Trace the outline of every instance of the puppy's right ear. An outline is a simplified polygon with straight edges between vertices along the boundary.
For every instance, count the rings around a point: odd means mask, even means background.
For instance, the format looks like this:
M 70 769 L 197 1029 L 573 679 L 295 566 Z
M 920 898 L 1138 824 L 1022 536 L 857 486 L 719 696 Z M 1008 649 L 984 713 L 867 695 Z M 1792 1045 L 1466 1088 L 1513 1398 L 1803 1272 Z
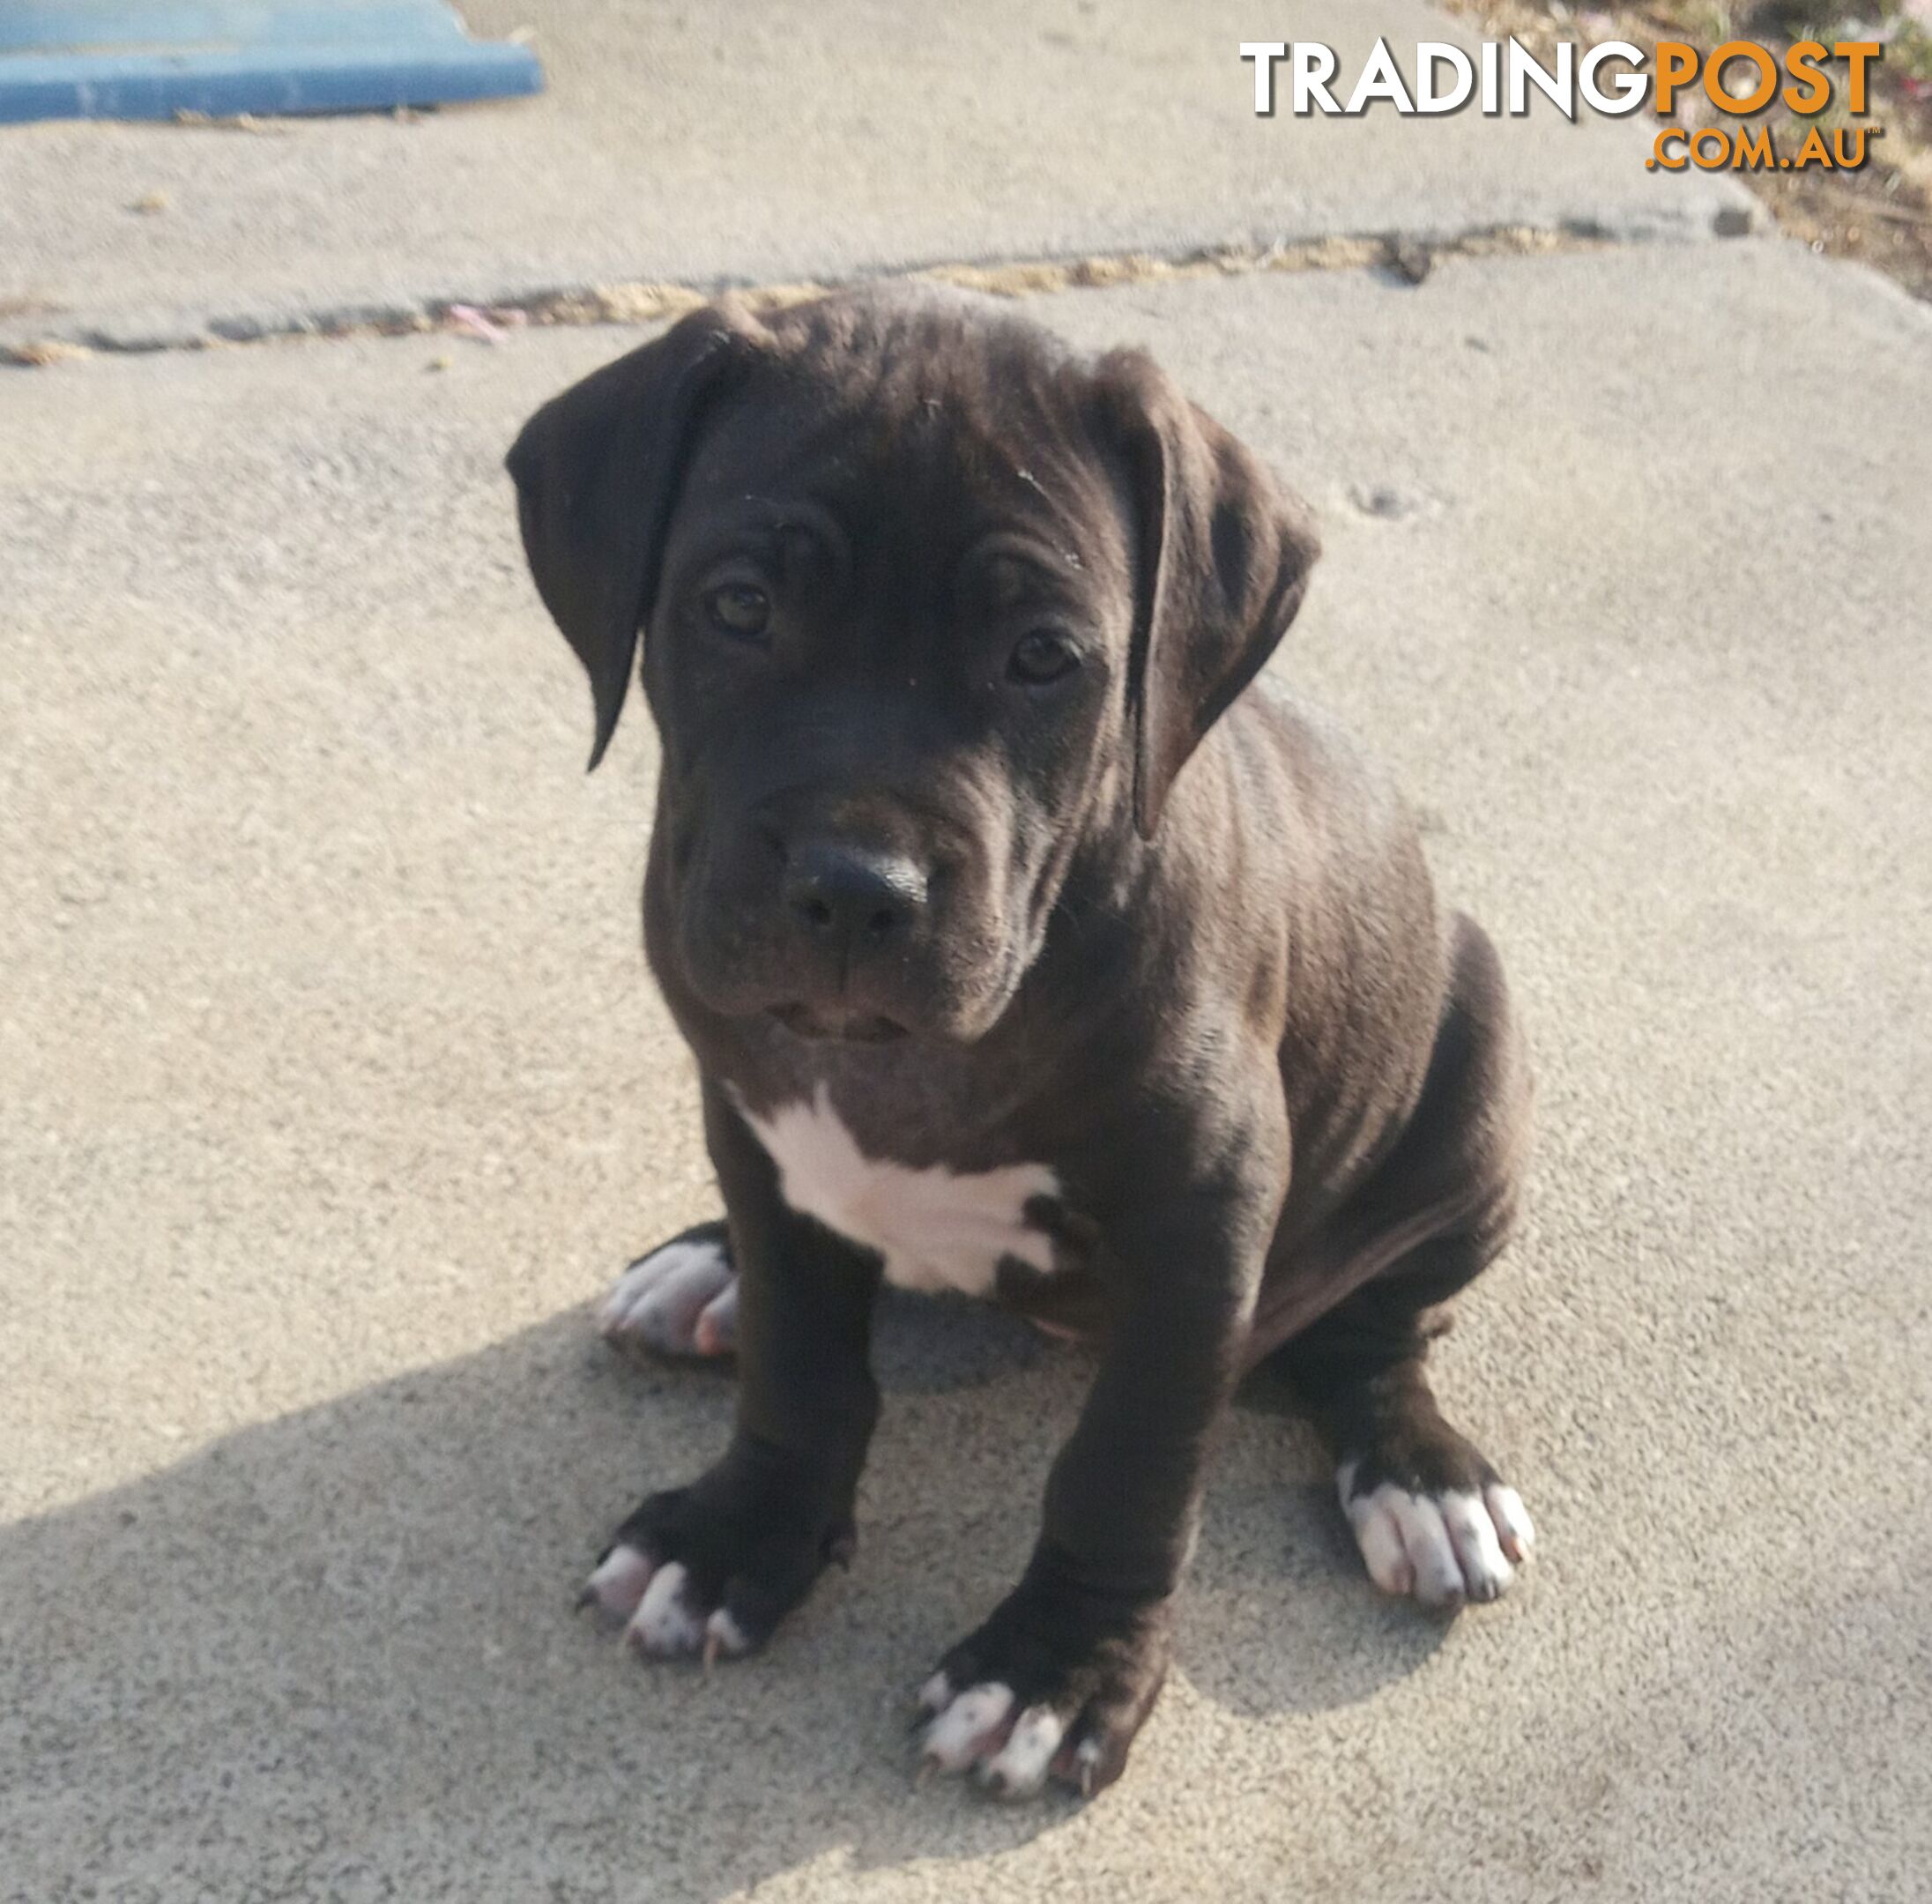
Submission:
M 665 531 L 703 408 L 728 377 L 769 338 L 753 317 L 728 303 L 693 312 L 657 339 L 595 372 L 544 405 L 527 421 L 506 460 L 517 491 L 520 527 L 526 559 L 542 600 L 587 671 L 595 705 L 595 736 L 589 767 L 597 767 L 615 729 L 632 673 L 639 631 L 655 593 Z

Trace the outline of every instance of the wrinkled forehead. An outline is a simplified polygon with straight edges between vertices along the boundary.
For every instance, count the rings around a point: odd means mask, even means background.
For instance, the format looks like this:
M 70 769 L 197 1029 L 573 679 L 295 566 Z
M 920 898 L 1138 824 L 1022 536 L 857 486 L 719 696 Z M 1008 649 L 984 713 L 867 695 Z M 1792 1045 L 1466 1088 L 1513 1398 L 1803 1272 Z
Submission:
M 1097 580 L 1119 581 L 1130 569 L 1130 532 L 1121 480 L 1096 431 L 1079 378 L 1061 369 L 982 360 L 906 340 L 885 349 L 859 349 L 752 366 L 709 410 L 686 471 L 678 515 L 714 520 L 817 513 L 836 522 L 858 550 L 916 550 L 923 562 L 943 566 L 991 539 L 1011 534 Z

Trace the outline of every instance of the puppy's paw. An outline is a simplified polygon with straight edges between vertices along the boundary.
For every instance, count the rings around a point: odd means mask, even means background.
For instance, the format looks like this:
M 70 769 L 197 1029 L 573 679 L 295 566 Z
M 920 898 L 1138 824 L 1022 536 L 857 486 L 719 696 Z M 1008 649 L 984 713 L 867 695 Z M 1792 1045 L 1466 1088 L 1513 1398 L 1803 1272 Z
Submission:
M 1384 1591 L 1438 1609 L 1453 1609 L 1467 1602 L 1492 1602 L 1507 1589 L 1535 1541 L 1534 1526 L 1519 1494 L 1476 1457 L 1468 1473 L 1451 1478 L 1391 1477 L 1358 1458 L 1343 1461 L 1337 1472 L 1338 1492 L 1372 1580 Z
M 1051 1781 L 1089 1797 L 1120 1776 L 1131 1746 L 1164 1681 L 1171 1650 L 1171 1602 L 1131 1603 L 1089 1595 L 1029 1575 L 980 1630 L 948 1654 L 918 1693 L 921 1771 L 971 1774 L 988 1793 L 1013 1801 L 1034 1797 Z
M 725 1223 L 717 1221 L 695 1226 L 629 1264 L 599 1305 L 597 1320 L 605 1336 L 627 1354 L 644 1350 L 658 1355 L 711 1357 L 731 1354 L 736 1349 L 738 1284 Z
M 814 1512 L 814 1490 L 807 1480 L 781 1489 L 768 1477 L 751 1476 L 729 1459 L 695 1484 L 650 1496 L 622 1524 L 579 1595 L 579 1603 L 621 1627 L 627 1645 L 649 1658 L 701 1656 L 708 1668 L 717 1658 L 737 1658 L 762 1646 L 784 1616 L 803 1600 L 828 1559 L 849 1560 L 854 1544 L 850 1511 Z
M 762 1637 L 743 1628 L 726 1604 L 707 1607 L 686 1565 L 679 1561 L 654 1562 L 647 1552 L 620 1542 L 613 1546 L 593 1571 L 580 1597 L 580 1604 L 591 1606 L 622 1625 L 627 1643 L 646 1656 L 664 1658 L 701 1654 L 707 1666 L 719 1657 L 734 1658 L 750 1651 Z

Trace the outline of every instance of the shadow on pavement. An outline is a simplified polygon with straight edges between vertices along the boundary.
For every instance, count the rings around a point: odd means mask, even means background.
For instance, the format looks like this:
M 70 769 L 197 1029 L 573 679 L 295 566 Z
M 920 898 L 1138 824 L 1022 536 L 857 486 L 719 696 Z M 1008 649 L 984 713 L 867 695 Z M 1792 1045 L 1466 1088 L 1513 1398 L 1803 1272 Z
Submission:
M 689 1474 L 724 1437 L 730 1381 L 706 1369 L 631 1370 L 609 1355 L 577 1312 L 487 1349 L 230 1435 L 175 1467 L 0 1533 L 0 1603 L 6 1610 L 0 1760 L 22 1768 L 10 1801 L 23 1896 L 226 1894 L 425 1895 L 550 1887 L 557 1896 L 600 1896 L 650 1872 L 643 1895 L 717 1897 L 819 1858 L 873 1866 L 996 1852 L 1077 1820 L 1070 1801 L 1007 1811 L 943 1785 L 913 1792 L 905 1702 L 939 1651 L 979 1618 L 1023 1562 L 1044 1469 L 1084 1387 L 1084 1358 L 993 1313 L 902 1300 L 888 1307 L 878 1358 L 889 1398 L 861 1513 L 861 1551 L 851 1575 L 833 1575 L 763 1660 L 717 1672 L 639 1665 L 570 1609 L 575 1590 L 604 1533 L 642 1489 Z M 1237 1411 L 1224 1446 L 1184 1627 L 1179 1674 L 1207 1699 L 1252 1714 L 1352 1704 L 1424 1661 L 1443 1629 L 1376 1600 L 1361 1575 L 1305 1432 L 1252 1403 Z

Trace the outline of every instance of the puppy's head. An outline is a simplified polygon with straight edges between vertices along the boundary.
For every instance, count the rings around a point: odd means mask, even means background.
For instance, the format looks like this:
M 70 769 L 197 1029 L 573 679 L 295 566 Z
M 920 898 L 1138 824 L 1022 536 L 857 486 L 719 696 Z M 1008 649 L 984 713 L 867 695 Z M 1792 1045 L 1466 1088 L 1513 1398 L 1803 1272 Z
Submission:
M 948 294 L 874 291 L 832 297 L 762 318 L 729 303 L 703 310 L 562 394 L 532 417 L 510 453 L 525 550 L 542 598 L 589 673 L 596 710 L 595 766 L 618 720 L 643 634 L 642 680 L 663 740 L 659 855 L 685 979 L 707 1006 L 729 1016 L 769 1011 L 805 1036 L 977 1038 L 996 1023 L 1039 948 L 1069 865 L 1083 839 L 1155 834 L 1170 786 L 1204 733 L 1264 663 L 1297 608 L 1317 546 L 1307 516 L 1225 432 L 1194 408 L 1138 353 L 1079 360 L 1033 325 Z

